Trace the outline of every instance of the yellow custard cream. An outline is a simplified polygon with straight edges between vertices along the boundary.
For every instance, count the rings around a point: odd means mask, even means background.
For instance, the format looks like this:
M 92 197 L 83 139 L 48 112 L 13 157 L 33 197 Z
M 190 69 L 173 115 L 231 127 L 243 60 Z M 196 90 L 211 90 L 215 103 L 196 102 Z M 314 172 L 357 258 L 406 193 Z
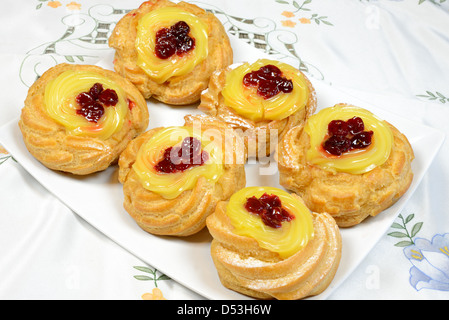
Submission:
M 107 139 L 121 129 L 129 108 L 124 90 L 113 81 L 97 73 L 86 71 L 67 70 L 46 85 L 44 99 L 45 109 L 51 118 L 65 127 L 68 133 L 74 135 L 94 137 L 102 139 Z M 76 112 L 80 107 L 76 101 L 76 97 L 83 92 L 88 92 L 95 83 L 101 83 L 104 89 L 112 89 L 118 94 L 118 102 L 115 106 L 105 107 L 105 113 L 98 122 L 90 122 Z
M 221 150 L 221 146 L 217 146 L 210 138 L 199 130 L 195 130 L 191 127 L 168 127 L 158 132 L 142 145 L 137 155 L 136 161 L 132 167 L 138 176 L 144 188 L 148 190 L 156 193 L 167 199 L 174 199 L 183 192 L 194 188 L 199 177 L 204 177 L 210 182 L 215 183 L 222 175 L 224 171 L 223 160 L 223 155 Z M 208 153 L 209 157 L 207 161 L 201 166 L 192 167 L 183 172 L 169 173 L 161 173 L 156 170 L 155 167 L 163 157 L 164 151 L 170 147 L 180 145 L 186 137 L 193 137 L 201 141 L 202 150 Z
M 151 79 L 160 84 L 165 82 L 172 77 L 185 75 L 194 69 L 194 67 L 207 58 L 208 54 L 208 26 L 195 15 L 176 7 L 165 7 L 150 12 L 145 15 L 139 20 L 137 28 L 137 35 L 135 44 L 138 54 L 137 65 L 146 72 Z M 156 38 L 156 33 L 163 28 L 169 28 L 180 21 L 184 21 L 189 25 L 190 29 L 189 35 L 195 40 L 195 48 L 182 56 L 174 55 L 168 59 L 161 59 L 155 54 Z
M 305 107 L 308 101 L 309 93 L 307 83 L 303 75 L 295 68 L 287 64 L 276 61 L 261 59 L 252 64 L 245 63 L 237 67 L 227 74 L 226 84 L 222 92 L 226 105 L 233 109 L 238 114 L 253 121 L 274 120 L 282 120 Z M 282 76 L 293 82 L 293 91 L 289 93 L 280 93 L 266 100 L 262 97 L 258 95 L 256 88 L 246 87 L 243 83 L 243 79 L 245 75 L 251 72 L 256 71 L 267 65 L 273 65 L 279 68 L 283 74 Z
M 310 210 L 297 198 L 285 191 L 277 188 L 269 187 L 248 187 L 239 191 L 232 196 L 229 201 L 226 209 L 226 213 L 230 218 L 236 234 L 253 238 L 258 242 L 261 247 L 271 251 L 276 252 L 283 258 L 287 258 L 305 247 L 309 241 L 313 238 L 314 233 L 312 216 Z M 275 195 L 279 197 L 283 208 L 295 217 L 290 221 L 284 221 L 281 228 L 274 228 L 266 225 L 259 216 L 249 212 L 245 207 L 247 200 L 252 197 L 260 198 L 265 193 L 269 195 Z
M 393 143 L 393 135 L 391 130 L 387 123 L 377 117 L 369 111 L 361 108 L 349 105 L 336 105 L 336 106 L 324 109 L 309 118 L 304 128 L 305 132 L 310 136 L 310 148 L 307 152 L 307 161 L 324 169 L 334 172 L 344 172 L 354 174 L 362 174 L 370 171 L 386 162 L 390 155 Z M 329 154 L 322 148 L 322 144 L 326 138 L 328 133 L 328 124 L 333 120 L 342 120 L 346 121 L 354 117 L 359 117 L 364 121 L 366 131 L 373 131 L 372 144 L 365 149 L 353 150 L 338 156 L 333 156 Z

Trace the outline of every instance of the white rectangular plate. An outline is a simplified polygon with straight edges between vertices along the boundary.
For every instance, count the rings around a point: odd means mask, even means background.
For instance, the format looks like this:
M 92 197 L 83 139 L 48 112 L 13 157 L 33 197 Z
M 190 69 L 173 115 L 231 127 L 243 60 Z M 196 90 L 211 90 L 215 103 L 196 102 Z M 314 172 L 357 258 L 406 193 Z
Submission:
M 103 172 L 84 177 L 78 177 L 53 171 L 46 168 L 31 156 L 25 147 L 16 119 L 0 128 L 0 144 L 36 179 L 47 189 L 80 216 L 105 235 L 142 260 L 193 291 L 209 299 L 247 299 L 249 298 L 224 288 L 221 284 L 210 256 L 210 245 L 211 237 L 206 229 L 194 236 L 184 239 L 156 236 L 147 233 L 141 230 L 123 208 L 123 200 L 122 185 L 117 181 L 118 169 L 115 165 Z M 414 149 L 416 158 L 413 163 L 414 180 L 408 192 L 393 206 L 376 217 L 368 219 L 359 225 L 352 228 L 341 230 L 343 242 L 342 257 L 338 271 L 331 285 L 322 294 L 312 299 L 325 299 L 359 264 L 389 228 L 417 187 L 431 164 L 444 139 L 443 133 L 432 128 L 415 123 L 385 111 L 389 108 L 394 111 L 394 106 L 383 105 L 382 109 L 375 107 L 375 101 L 369 104 L 335 89 L 327 84 L 311 79 L 316 90 L 319 110 L 342 102 L 349 103 L 365 108 L 394 125 L 407 136 Z M 194 106 L 182 107 L 172 107 L 150 100 L 148 104 L 150 115 L 150 128 L 162 126 L 184 125 L 183 115 L 200 113 Z M 259 164 L 246 164 L 247 186 L 268 185 L 280 188 L 278 175 L 260 175 Z M 265 57 L 260 51 L 231 37 L 235 62 L 244 61 Z M 112 55 L 103 60 L 101 66 L 112 69 Z

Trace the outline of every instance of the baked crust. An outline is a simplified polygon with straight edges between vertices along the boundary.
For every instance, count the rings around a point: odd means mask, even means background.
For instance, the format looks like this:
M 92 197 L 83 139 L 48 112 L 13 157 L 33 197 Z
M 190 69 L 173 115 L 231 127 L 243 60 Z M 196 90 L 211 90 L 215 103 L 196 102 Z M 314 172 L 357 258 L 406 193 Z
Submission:
M 300 299 L 319 294 L 327 288 L 333 279 L 340 262 L 342 245 L 340 232 L 333 218 L 327 214 L 312 214 L 313 219 L 314 235 L 305 247 L 288 258 L 282 259 L 277 253 L 261 248 L 256 240 L 252 238 L 235 234 L 230 219 L 226 214 L 227 202 L 220 202 L 217 206 L 215 212 L 207 218 L 207 226 L 213 238 L 211 246 L 211 255 L 221 282 L 225 287 L 249 296 L 261 299 L 270 299 L 289 300 Z
M 144 188 L 132 167 L 136 160 L 137 153 L 142 145 L 155 134 L 164 128 L 156 128 L 150 130 L 133 140 L 119 158 L 119 181 L 123 184 L 124 192 L 124 208 L 143 230 L 156 235 L 188 236 L 198 232 L 205 227 L 206 219 L 213 211 L 218 202 L 229 198 L 232 194 L 245 186 L 246 182 L 244 164 L 237 160 L 241 157 L 242 148 L 240 139 L 232 134 L 232 130 L 228 130 L 226 139 L 236 139 L 233 148 L 224 148 L 225 144 L 221 144 L 225 159 L 234 159 L 228 163 L 224 163 L 224 172 L 216 183 L 208 182 L 204 177 L 200 177 L 193 190 L 186 190 L 174 199 L 170 200 Z M 224 135 L 227 126 L 213 118 L 204 116 L 190 116 L 185 117 L 185 126 L 192 126 L 196 123 L 201 123 L 201 130 L 218 130 Z
M 281 120 L 271 120 L 255 121 L 245 118 L 238 114 L 230 107 L 226 105 L 222 92 L 226 84 L 226 74 L 232 70 L 228 67 L 214 73 L 211 77 L 208 89 L 204 91 L 201 97 L 201 102 L 198 108 L 205 113 L 216 117 L 229 125 L 244 138 L 245 144 L 249 156 L 268 156 L 276 149 L 277 143 L 285 134 L 290 129 L 301 124 L 311 115 L 315 112 L 317 103 L 315 89 L 309 80 L 304 76 L 309 92 L 309 99 L 304 108 Z M 277 141 L 272 141 L 272 133 L 277 131 L 277 135 L 274 136 Z M 257 139 L 265 135 L 265 141 Z
M 49 69 L 30 87 L 19 121 L 19 125 L 26 147 L 33 156 L 47 167 L 54 170 L 67 172 L 78 175 L 85 175 L 104 170 L 116 161 L 119 155 L 125 148 L 129 141 L 145 130 L 149 122 L 149 116 L 146 101 L 133 84 L 116 73 L 96 66 L 88 65 L 73 65 L 64 63 Z M 66 133 L 66 128 L 52 119 L 45 110 L 44 98 L 46 85 L 51 81 L 67 70 L 75 70 L 94 72 L 114 81 L 125 90 L 127 99 L 134 103 L 127 114 L 121 129 L 105 140 L 99 138 L 71 135 Z
M 210 75 L 215 71 L 230 65 L 233 60 L 233 52 L 227 35 L 222 24 L 213 14 L 209 13 L 195 5 L 182 2 L 175 4 L 167 0 L 152 0 L 144 2 L 138 9 L 133 10 L 122 18 L 117 24 L 109 40 L 109 46 L 116 50 L 114 62 L 115 70 L 135 84 L 147 99 L 152 97 L 162 102 L 173 105 L 188 105 L 199 101 L 201 93 L 208 86 Z M 153 10 L 169 6 L 176 6 L 195 15 L 209 26 L 208 34 L 209 38 L 208 44 L 209 50 L 209 56 L 194 68 L 189 74 L 173 77 L 164 83 L 158 84 L 149 77 L 137 64 L 137 51 L 135 47 L 135 42 L 137 35 L 137 25 L 140 18 Z
M 414 152 L 406 136 L 392 125 L 388 123 L 393 135 L 393 144 L 390 156 L 385 163 L 364 174 L 333 173 L 308 163 L 306 159 L 306 153 L 310 146 L 310 137 L 303 129 L 303 125 L 293 128 L 287 133 L 279 144 L 277 152 L 277 157 L 280 176 L 280 184 L 286 188 L 299 194 L 311 210 L 319 213 L 326 212 L 332 215 L 340 227 L 349 227 L 359 224 L 368 217 L 377 215 L 394 204 L 408 189 L 413 179 L 411 164 L 414 158 Z

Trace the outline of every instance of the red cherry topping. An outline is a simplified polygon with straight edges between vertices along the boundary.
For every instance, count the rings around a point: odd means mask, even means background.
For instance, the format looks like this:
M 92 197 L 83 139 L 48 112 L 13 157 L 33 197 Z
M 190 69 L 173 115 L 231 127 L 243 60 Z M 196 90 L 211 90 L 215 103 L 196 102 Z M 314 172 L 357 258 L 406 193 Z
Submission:
M 263 67 L 256 71 L 253 71 L 245 75 L 243 79 L 243 84 L 248 87 L 257 87 L 257 93 L 265 99 L 271 98 L 282 92 L 284 93 L 288 93 L 293 91 L 293 82 L 290 80 L 282 76 L 282 71 L 277 67 L 273 65 L 267 65 Z
M 339 120 L 334 120 L 330 122 L 328 126 L 328 132 L 333 135 L 336 135 L 345 136 L 349 133 L 349 129 L 347 124 L 345 121 Z
M 189 51 L 194 49 L 195 45 L 195 39 L 189 36 L 190 28 L 188 24 L 183 21 L 179 21 L 174 25 L 169 28 L 164 28 L 160 30 L 156 33 L 156 38 L 155 53 L 158 58 L 163 59 L 167 59 L 176 54 L 176 55 L 181 56 Z
M 96 102 L 95 102 L 91 105 L 83 106 L 82 108 L 77 110 L 77 114 L 81 115 L 85 117 L 87 121 L 92 122 L 98 122 L 98 121 L 104 114 L 104 108 L 100 103 Z
M 114 90 L 110 89 L 106 89 L 99 94 L 98 100 L 106 106 L 113 106 L 117 104 L 118 102 L 118 96 L 116 92 Z
M 81 92 L 76 98 L 77 103 L 82 107 L 85 107 L 91 105 L 95 102 L 95 100 L 90 94 L 86 92 Z
M 193 137 L 188 137 L 183 140 L 180 147 L 170 147 L 165 150 L 163 156 L 162 160 L 155 166 L 156 171 L 163 173 L 172 173 L 183 172 L 192 167 L 201 166 L 210 158 L 207 152 L 201 150 L 201 142 L 197 139 Z
M 90 88 L 89 93 L 91 95 L 93 99 L 98 99 L 98 98 L 100 94 L 103 90 L 103 88 L 102 84 L 98 83 L 96 83 Z
M 77 110 L 76 113 L 85 117 L 87 121 L 97 123 L 104 114 L 104 107 L 115 106 L 118 102 L 118 95 L 114 90 L 110 89 L 103 90 L 103 86 L 99 83 L 95 83 L 89 90 L 88 92 L 83 92 L 78 95 L 75 100 L 81 108 Z
M 351 140 L 351 148 L 356 149 L 360 149 L 368 147 L 371 143 L 372 138 L 373 134 L 373 131 L 369 131 L 369 132 L 364 131 L 364 132 L 357 133 Z
M 328 132 L 329 138 L 324 141 L 323 146 L 324 150 L 333 155 L 339 156 L 354 149 L 361 149 L 366 148 L 371 145 L 372 141 L 373 131 L 365 131 L 364 121 L 359 117 L 354 117 L 346 121 L 340 120 L 334 120 L 329 123 L 328 128 Z
M 346 123 L 350 134 L 355 135 L 364 131 L 364 124 L 363 120 L 359 117 L 354 117 L 346 121 Z
M 282 226 L 282 222 L 287 221 L 292 221 L 295 217 L 282 207 L 281 201 L 279 197 L 275 195 L 269 195 L 265 192 L 259 199 L 255 196 L 248 198 L 245 204 L 245 209 L 249 212 L 260 216 L 265 225 L 274 228 L 279 228 Z
M 324 149 L 328 152 L 333 155 L 337 155 L 338 156 L 344 153 L 349 151 L 351 147 L 351 141 L 344 136 L 339 135 L 335 135 L 330 137 L 325 141 L 324 145 Z

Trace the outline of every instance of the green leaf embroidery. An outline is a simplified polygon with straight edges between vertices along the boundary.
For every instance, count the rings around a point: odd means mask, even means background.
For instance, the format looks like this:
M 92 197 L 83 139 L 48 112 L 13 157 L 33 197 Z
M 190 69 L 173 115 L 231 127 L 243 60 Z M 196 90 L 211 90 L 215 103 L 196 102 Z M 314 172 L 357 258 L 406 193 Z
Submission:
M 418 6 L 419 5 L 420 5 L 425 2 L 428 1 L 429 1 L 434 4 L 437 5 L 439 5 L 445 2 L 447 0 L 419 0 Z
M 395 244 L 395 246 L 400 247 L 407 247 L 414 244 L 414 242 L 410 241 L 401 241 L 403 242 L 399 242 Z
M 40 3 L 36 6 L 36 10 L 38 10 L 42 8 L 43 4 L 44 3 L 50 1 L 48 0 L 39 0 L 37 1 L 42 2 Z
M 154 270 L 148 267 L 134 266 L 134 268 L 140 271 L 153 274 L 154 272 Z
M 405 227 L 395 222 L 395 223 L 392 224 L 391 228 L 401 229 L 405 229 Z
M 406 224 L 408 223 L 414 218 L 415 214 L 411 214 L 406 218 L 405 223 Z
M 421 222 L 416 224 L 415 224 L 412 229 L 411 236 L 412 238 L 416 236 L 416 235 L 421 229 L 423 225 L 423 223 Z
M 393 233 L 389 233 L 388 235 L 396 238 L 405 238 L 410 237 L 407 234 L 399 232 L 391 232 Z
M 331 22 L 327 21 L 328 16 L 318 16 L 318 14 L 314 13 L 313 13 L 309 19 L 310 21 L 314 21 L 318 26 L 322 23 L 330 26 L 334 26 Z M 304 11 L 308 12 L 313 10 L 305 6 L 313 2 L 311 1 L 313 0 L 306 0 L 301 3 L 300 5 L 297 1 L 293 1 L 292 4 L 295 9 L 297 9 L 293 12 L 296 13 L 300 11 Z M 289 2 L 288 1 L 280 0 L 274 0 L 278 3 L 283 4 L 289 4 Z
M 0 156 L 0 165 L 1 165 L 7 161 L 7 160 L 11 159 L 16 162 L 18 162 L 10 155 L 6 155 L 4 156 Z
M 164 274 L 160 273 L 158 272 L 158 270 L 143 266 L 134 266 L 133 268 L 142 272 L 144 272 L 149 274 L 151 275 L 135 275 L 134 278 L 140 281 L 154 281 L 154 284 L 157 289 L 157 281 L 167 280 L 171 280 L 171 278 L 170 278 Z M 159 276 L 158 277 L 158 273 L 159 273 Z
M 75 62 L 75 59 L 71 56 L 66 55 L 65 58 L 68 62 L 72 63 Z
M 141 281 L 145 281 L 154 280 L 154 278 L 149 276 L 135 275 L 134 278 Z
M 404 232 L 395 231 L 387 234 L 389 236 L 400 239 L 404 238 L 408 238 L 408 240 L 399 242 L 394 245 L 400 247 L 406 247 L 414 244 L 413 239 L 421 229 L 423 225 L 423 222 L 419 222 L 413 225 L 411 232 L 408 231 L 407 226 L 414 218 L 416 214 L 411 214 L 404 218 L 401 214 L 398 216 L 402 223 L 398 223 L 396 222 L 392 224 L 391 228 L 404 230 Z
M 159 280 L 170 280 L 172 279 L 164 274 L 162 274 L 156 279 Z
M 430 101 L 434 101 L 437 100 L 442 103 L 444 104 L 448 102 L 449 102 L 449 98 L 445 96 L 441 93 L 437 91 L 434 93 L 430 91 L 426 91 L 427 95 L 422 94 L 416 96 L 419 97 L 424 98 Z

